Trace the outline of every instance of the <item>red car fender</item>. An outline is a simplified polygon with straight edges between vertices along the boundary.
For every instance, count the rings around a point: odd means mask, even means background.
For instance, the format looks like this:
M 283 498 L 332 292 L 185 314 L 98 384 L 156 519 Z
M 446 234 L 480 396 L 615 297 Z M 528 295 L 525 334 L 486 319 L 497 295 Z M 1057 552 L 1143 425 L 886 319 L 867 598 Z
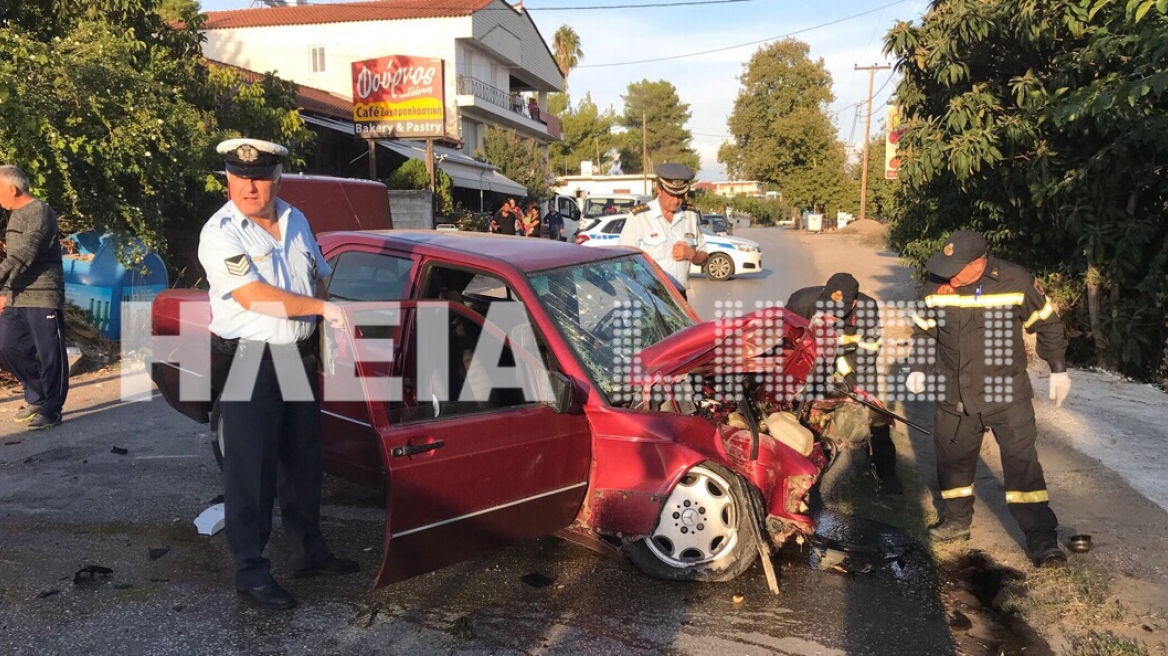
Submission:
M 586 410 L 594 432 L 593 461 L 587 497 L 574 524 L 577 528 L 626 537 L 642 537 L 651 533 L 657 522 L 661 506 L 668 494 L 687 471 L 701 462 L 713 461 L 730 467 L 717 430 L 709 421 L 699 417 L 681 414 L 622 410 L 597 405 Z

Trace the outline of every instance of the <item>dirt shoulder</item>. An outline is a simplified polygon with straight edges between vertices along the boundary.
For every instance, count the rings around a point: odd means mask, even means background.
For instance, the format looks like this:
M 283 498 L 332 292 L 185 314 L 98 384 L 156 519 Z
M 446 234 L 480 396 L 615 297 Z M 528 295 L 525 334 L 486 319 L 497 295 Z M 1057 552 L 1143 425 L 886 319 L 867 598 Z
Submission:
M 1061 409 L 1042 396 L 1034 401 L 1039 430 L 1038 446 L 1054 509 L 1059 516 L 1062 541 L 1075 534 L 1092 534 L 1093 550 L 1085 555 L 1071 554 L 1067 568 L 1036 571 L 1025 555 L 1023 537 L 1005 506 L 1001 464 L 996 443 L 987 434 L 975 483 L 977 499 L 972 540 L 960 546 L 938 548 L 934 553 L 943 566 L 967 571 L 971 554 L 984 553 L 1004 588 L 985 599 L 978 599 L 973 585 L 956 580 L 944 594 L 953 611 L 962 611 L 972 622 L 972 629 L 955 622 L 954 641 L 970 653 L 996 644 L 1013 654 L 1002 632 L 1018 634 L 1011 617 L 1020 618 L 1048 642 L 1047 652 L 1062 654 L 1168 654 L 1168 536 L 1168 478 L 1162 474 L 1168 462 L 1168 427 L 1163 419 L 1168 394 L 1105 373 L 1074 370 L 1072 394 Z M 884 302 L 917 299 L 918 287 L 895 253 L 884 250 L 882 241 L 869 235 L 798 234 L 810 253 L 822 280 L 839 270 L 849 271 L 860 281 L 861 289 Z M 900 428 L 896 435 L 902 471 L 909 476 L 910 500 L 918 502 L 922 521 L 933 521 L 938 501 L 932 437 Z M 910 330 L 907 324 L 886 318 L 882 365 L 891 372 L 882 388 L 899 384 L 899 362 L 907 353 Z M 924 403 L 899 406 L 920 424 L 931 425 L 932 408 Z M 1037 394 L 1045 394 L 1048 373 L 1038 370 L 1031 372 Z M 1036 653 L 1034 644 L 1025 653 Z

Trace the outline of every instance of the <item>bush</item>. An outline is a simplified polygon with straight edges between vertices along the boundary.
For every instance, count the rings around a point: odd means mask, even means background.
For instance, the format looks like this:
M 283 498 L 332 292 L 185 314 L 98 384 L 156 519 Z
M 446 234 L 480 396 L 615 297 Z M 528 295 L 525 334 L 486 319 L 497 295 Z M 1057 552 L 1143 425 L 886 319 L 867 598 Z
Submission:
M 426 169 L 425 161 L 418 159 L 410 159 L 387 177 L 385 184 L 389 189 L 398 190 L 429 190 L 429 175 Z M 447 173 L 436 167 L 435 172 L 435 196 L 437 204 L 436 214 L 447 214 L 453 209 L 453 200 L 452 195 L 453 181 Z

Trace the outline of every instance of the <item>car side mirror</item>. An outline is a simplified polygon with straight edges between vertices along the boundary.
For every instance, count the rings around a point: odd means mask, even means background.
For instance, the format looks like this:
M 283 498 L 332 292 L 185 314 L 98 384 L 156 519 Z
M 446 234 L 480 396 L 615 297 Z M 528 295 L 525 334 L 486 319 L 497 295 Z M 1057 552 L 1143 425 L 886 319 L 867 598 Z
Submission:
M 580 414 L 583 410 L 577 387 L 574 381 L 569 377 L 559 372 L 548 371 L 551 398 L 548 405 L 558 414 Z

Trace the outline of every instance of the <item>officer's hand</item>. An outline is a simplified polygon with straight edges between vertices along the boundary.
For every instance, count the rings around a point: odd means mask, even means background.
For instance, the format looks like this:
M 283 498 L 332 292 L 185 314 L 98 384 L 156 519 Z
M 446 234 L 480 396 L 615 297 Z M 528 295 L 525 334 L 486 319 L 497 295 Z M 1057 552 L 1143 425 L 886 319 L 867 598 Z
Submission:
M 323 305 L 322 315 L 325 321 L 327 321 L 330 327 L 338 329 L 344 328 L 346 322 L 343 310 L 339 305 L 326 301 Z
M 1067 372 L 1053 373 L 1050 375 L 1049 388 L 1049 398 L 1055 401 L 1056 407 L 1061 406 L 1063 402 L 1068 395 L 1071 388 L 1071 381 Z
M 925 381 L 926 377 L 924 372 L 911 372 L 905 382 L 905 386 L 912 394 L 920 394 L 925 391 Z
M 675 261 L 691 261 L 696 252 L 694 248 L 685 242 L 679 241 L 673 245 L 672 252 L 672 256 Z

